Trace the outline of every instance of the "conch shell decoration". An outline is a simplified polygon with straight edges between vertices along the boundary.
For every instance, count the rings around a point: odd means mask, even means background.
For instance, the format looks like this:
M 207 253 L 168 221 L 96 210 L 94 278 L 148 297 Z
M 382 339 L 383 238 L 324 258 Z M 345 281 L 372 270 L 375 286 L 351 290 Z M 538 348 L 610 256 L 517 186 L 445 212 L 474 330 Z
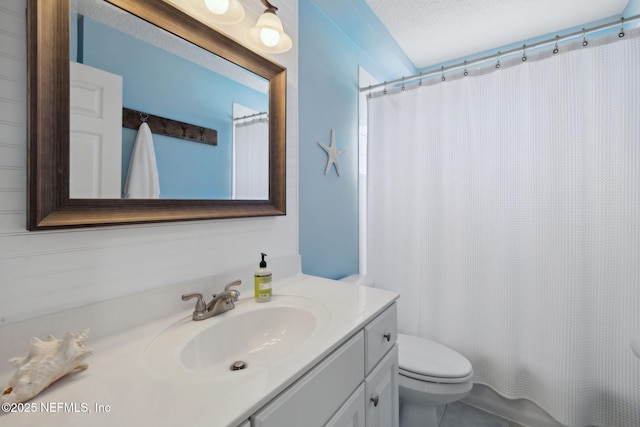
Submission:
M 93 352 L 84 346 L 88 333 L 88 329 L 80 333 L 67 333 L 63 339 L 58 339 L 50 335 L 47 341 L 43 341 L 35 337 L 30 339 L 31 349 L 28 355 L 23 357 L 16 357 L 9 360 L 17 369 L 10 381 L 9 386 L 5 388 L 0 397 L 1 402 L 15 403 L 24 402 L 32 398 L 38 394 L 52 383 L 69 373 L 86 369 L 88 365 L 83 361 Z

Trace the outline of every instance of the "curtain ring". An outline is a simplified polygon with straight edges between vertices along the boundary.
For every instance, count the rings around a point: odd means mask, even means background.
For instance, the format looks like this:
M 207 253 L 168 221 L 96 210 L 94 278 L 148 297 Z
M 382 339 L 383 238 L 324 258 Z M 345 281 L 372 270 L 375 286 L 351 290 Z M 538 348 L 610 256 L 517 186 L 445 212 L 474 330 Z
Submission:
M 383 94 L 385 95 L 387 94 L 387 90 L 386 86 L 387 82 L 385 80 L 384 85 Z
M 556 36 L 555 48 L 553 50 L 553 54 L 557 54 L 559 52 L 558 45 L 559 36 Z
M 422 86 L 422 72 L 421 70 L 420 75 L 418 86 Z
M 405 91 L 405 86 L 404 81 L 405 77 L 403 75 L 402 79 L 402 83 L 401 90 L 404 91 Z
M 369 89 L 368 98 L 370 99 L 372 98 L 371 85 L 369 85 L 368 88 Z
M 500 58 L 501 52 L 499 52 L 498 51 L 497 62 L 495 66 L 496 69 L 499 69 L 500 67 Z
M 441 81 L 445 81 L 446 79 L 445 75 L 444 74 L 444 66 L 442 66 L 441 71 Z
M 621 17 L 621 26 L 619 34 L 618 32 L 618 37 L 621 38 L 623 38 L 625 36 L 624 27 L 624 17 Z
M 588 41 L 586 39 L 586 31 L 584 27 L 583 30 L 583 40 L 582 45 L 586 47 L 588 45 Z
M 527 45 L 523 44 L 523 52 L 521 60 L 524 62 L 525 61 L 527 61 L 526 50 L 526 46 Z
M 468 76 L 467 64 L 467 60 L 464 61 L 464 66 L 465 66 L 463 74 L 464 76 Z

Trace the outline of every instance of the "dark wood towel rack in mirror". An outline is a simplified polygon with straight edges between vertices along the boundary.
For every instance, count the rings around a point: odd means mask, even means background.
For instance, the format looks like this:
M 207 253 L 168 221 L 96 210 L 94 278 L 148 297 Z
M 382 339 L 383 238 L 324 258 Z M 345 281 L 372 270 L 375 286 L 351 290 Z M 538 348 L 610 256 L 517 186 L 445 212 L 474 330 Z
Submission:
M 217 145 L 217 130 L 178 121 L 147 113 L 127 108 L 123 108 L 122 126 L 126 128 L 138 130 L 143 121 L 147 123 L 152 133 L 169 136 L 170 137 L 211 145 Z

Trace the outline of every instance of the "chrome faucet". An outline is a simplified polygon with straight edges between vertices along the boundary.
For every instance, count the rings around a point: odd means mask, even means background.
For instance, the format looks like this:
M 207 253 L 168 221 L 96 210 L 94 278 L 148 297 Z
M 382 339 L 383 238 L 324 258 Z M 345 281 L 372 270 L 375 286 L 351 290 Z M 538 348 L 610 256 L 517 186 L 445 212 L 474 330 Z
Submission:
M 241 280 L 237 280 L 226 285 L 224 291 L 217 294 L 213 294 L 213 299 L 207 304 L 204 299 L 203 295 L 199 293 L 195 293 L 182 295 L 182 300 L 186 301 L 193 298 L 197 299 L 195 309 L 192 318 L 196 321 L 203 320 L 233 309 L 239 297 L 240 292 L 230 288 L 233 286 L 238 286 L 241 284 Z

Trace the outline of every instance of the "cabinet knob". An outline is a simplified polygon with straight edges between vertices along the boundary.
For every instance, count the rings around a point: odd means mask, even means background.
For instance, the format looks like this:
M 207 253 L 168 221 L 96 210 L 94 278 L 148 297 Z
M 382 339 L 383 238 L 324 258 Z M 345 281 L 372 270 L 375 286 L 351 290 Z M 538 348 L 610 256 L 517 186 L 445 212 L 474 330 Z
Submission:
M 386 338 L 387 342 L 390 342 L 391 338 L 391 333 L 387 333 L 382 336 L 385 338 Z
M 379 398 L 380 397 L 376 396 L 370 399 L 373 403 L 376 408 L 379 402 Z

